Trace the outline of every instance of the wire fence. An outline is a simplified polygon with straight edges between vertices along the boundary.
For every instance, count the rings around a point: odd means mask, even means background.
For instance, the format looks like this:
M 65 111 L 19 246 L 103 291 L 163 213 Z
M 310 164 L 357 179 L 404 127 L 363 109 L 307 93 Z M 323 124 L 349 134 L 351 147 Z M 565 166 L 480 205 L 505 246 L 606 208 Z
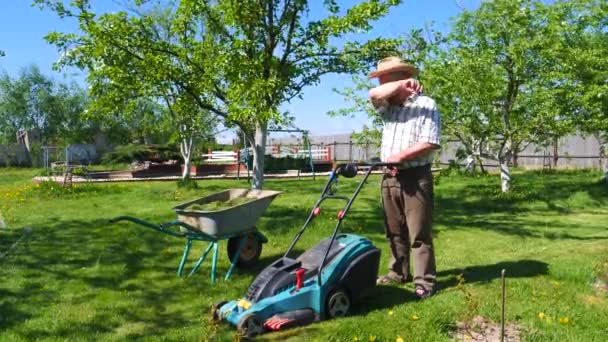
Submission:
M 518 154 L 516 160 L 517 166 L 534 168 L 550 166 L 555 167 L 586 168 L 604 168 L 607 158 L 601 144 L 594 137 L 579 135 L 573 135 L 559 139 L 555 145 L 545 146 L 530 145 Z M 300 142 L 276 139 L 266 147 L 266 154 L 276 158 L 286 157 L 295 158 L 308 158 L 311 154 L 313 160 L 318 160 L 339 162 L 350 161 L 368 161 L 374 157 L 380 157 L 380 148 L 372 143 L 357 143 L 351 140 L 348 135 L 337 136 L 311 137 L 310 148 Z M 70 145 L 69 149 L 50 146 L 33 149 L 29 153 L 24 145 L 0 145 L 0 166 L 23 166 L 34 165 L 43 168 L 53 162 L 66 160 L 66 153 L 70 162 L 83 163 L 90 163 L 99 159 L 99 154 L 95 149 L 94 145 L 86 145 Z M 437 156 L 439 164 L 446 165 L 458 160 L 456 152 L 464 147 L 457 141 L 448 141 L 442 148 Z M 244 151 L 235 150 L 226 152 L 209 152 L 202 157 L 217 162 L 235 162 Z M 498 166 L 495 160 L 482 159 L 483 165 L 491 168 Z M 250 148 L 249 154 L 253 154 Z
M 517 166 L 533 168 L 542 167 L 589 168 L 606 168 L 605 164 L 608 159 L 599 141 L 593 137 L 578 135 L 573 135 L 559 139 L 555 145 L 543 146 L 531 144 L 517 154 L 513 161 Z M 380 148 L 372 143 L 357 143 L 351 140 L 331 140 L 331 137 L 323 137 L 324 142 L 312 142 L 311 148 L 316 150 L 327 149 L 331 152 L 331 160 L 336 162 L 345 161 L 367 161 L 374 157 L 380 157 Z M 443 146 L 437 156 L 438 164 L 447 165 L 454 162 L 465 163 L 457 158 L 457 152 L 464 147 L 459 141 L 449 140 Z M 481 158 L 482 164 L 490 168 L 499 166 L 495 160 Z M 303 145 L 286 143 L 280 144 L 281 148 L 301 149 Z

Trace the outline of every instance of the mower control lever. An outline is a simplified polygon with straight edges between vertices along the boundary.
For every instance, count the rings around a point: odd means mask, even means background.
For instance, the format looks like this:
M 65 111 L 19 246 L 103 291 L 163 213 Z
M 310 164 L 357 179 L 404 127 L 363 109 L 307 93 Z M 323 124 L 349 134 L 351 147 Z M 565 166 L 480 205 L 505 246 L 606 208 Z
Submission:
M 301 287 L 302 289 L 304 279 L 305 271 L 307 271 L 303 268 L 300 268 L 295 272 L 296 276 L 296 290 L 299 290 Z

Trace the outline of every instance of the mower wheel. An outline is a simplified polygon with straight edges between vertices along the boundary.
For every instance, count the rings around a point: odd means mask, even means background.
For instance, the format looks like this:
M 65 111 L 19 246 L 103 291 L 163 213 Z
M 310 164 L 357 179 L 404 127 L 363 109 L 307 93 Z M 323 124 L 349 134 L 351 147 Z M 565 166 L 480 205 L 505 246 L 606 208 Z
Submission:
M 264 328 L 262 323 L 260 319 L 254 314 L 250 314 L 245 316 L 241 319 L 237 325 L 237 330 L 243 337 L 248 338 L 253 338 L 258 335 L 262 334 L 264 332 Z
M 247 233 L 247 239 L 239 256 L 237 261 L 236 266 L 240 268 L 248 268 L 254 266 L 258 261 L 262 251 L 262 242 L 255 233 Z M 228 239 L 228 243 L 227 250 L 231 262 L 236 254 L 237 254 L 240 243 L 243 236 L 239 236 Z
M 327 297 L 326 304 L 326 314 L 330 319 L 335 318 L 342 317 L 346 315 L 350 309 L 351 302 L 350 297 L 344 289 L 340 288 L 335 288 L 337 289 L 332 290 Z
M 228 302 L 226 301 L 221 301 L 212 305 L 212 317 L 214 322 L 219 322 L 221 319 L 220 315 L 220 311 L 219 311 L 222 306 Z

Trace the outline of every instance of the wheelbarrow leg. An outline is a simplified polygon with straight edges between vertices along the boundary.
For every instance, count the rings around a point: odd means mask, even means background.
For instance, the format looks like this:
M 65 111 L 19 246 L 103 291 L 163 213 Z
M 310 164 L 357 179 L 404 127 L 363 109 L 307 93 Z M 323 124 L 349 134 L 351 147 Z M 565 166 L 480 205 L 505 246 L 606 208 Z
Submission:
M 216 242 L 211 242 L 206 249 L 195 265 L 194 267 L 189 274 L 189 276 L 191 276 L 198 270 L 208 254 L 213 246 Z
M 236 264 L 239 259 L 242 249 L 243 249 L 248 238 L 248 234 L 244 234 L 239 243 L 239 246 L 237 250 L 237 253 L 233 256 L 233 260 L 231 261 L 231 265 L 228 271 L 225 276 L 225 280 L 228 280 L 230 277 Z
M 190 239 L 188 239 L 186 245 L 184 249 L 183 255 L 177 272 L 178 277 L 181 277 L 182 275 L 184 266 L 186 261 L 192 244 L 192 240 Z
M 214 250 L 212 263 L 211 278 L 211 282 L 213 285 L 215 281 L 216 271 L 217 260 L 218 252 L 218 243 L 219 242 L 215 241 L 213 242 L 212 242 Z

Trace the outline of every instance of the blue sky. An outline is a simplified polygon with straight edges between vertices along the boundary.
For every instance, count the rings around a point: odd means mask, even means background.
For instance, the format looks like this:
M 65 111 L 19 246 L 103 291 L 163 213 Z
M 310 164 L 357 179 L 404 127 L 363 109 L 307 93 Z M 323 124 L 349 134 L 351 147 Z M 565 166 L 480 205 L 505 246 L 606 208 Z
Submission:
M 47 10 L 43 11 L 31 6 L 31 0 L 2 0 L 3 4 L 0 7 L 0 49 L 6 53 L 5 57 L 0 58 L 0 69 L 7 71 L 10 75 L 15 76 L 21 68 L 32 63 L 38 65 L 44 73 L 58 79 L 74 79 L 82 83 L 84 76 L 79 70 L 67 70 L 56 72 L 52 70 L 52 64 L 58 59 L 59 55 L 55 47 L 46 43 L 43 38 L 49 31 L 76 32 L 77 24 L 72 21 L 61 20 L 53 13 Z M 348 118 L 330 118 L 325 114 L 329 111 L 345 107 L 343 99 L 332 91 L 333 88 L 349 86 L 350 82 L 350 75 L 328 75 L 323 78 L 320 85 L 304 89 L 302 101 L 298 99 L 289 104 L 284 104 L 284 109 L 289 110 L 296 119 L 295 123 L 300 128 L 310 130 L 313 135 L 326 135 L 348 133 L 359 129 L 366 121 L 366 117 Z M 372 32 L 364 36 L 360 35 L 349 38 L 395 37 L 406 32 L 415 27 L 423 27 L 427 22 L 434 21 L 438 28 L 444 30 L 450 18 L 458 14 L 460 10 L 456 0 L 405 0 L 403 4 L 397 7 L 387 16 L 375 23 Z M 112 0 L 93 1 L 94 6 L 101 11 L 112 10 L 115 6 Z M 311 16 L 319 17 L 322 0 L 312 0 Z M 476 7 L 480 0 L 458 0 L 459 4 L 468 8 Z M 342 8 L 347 8 L 359 1 L 353 0 L 339 1 Z

